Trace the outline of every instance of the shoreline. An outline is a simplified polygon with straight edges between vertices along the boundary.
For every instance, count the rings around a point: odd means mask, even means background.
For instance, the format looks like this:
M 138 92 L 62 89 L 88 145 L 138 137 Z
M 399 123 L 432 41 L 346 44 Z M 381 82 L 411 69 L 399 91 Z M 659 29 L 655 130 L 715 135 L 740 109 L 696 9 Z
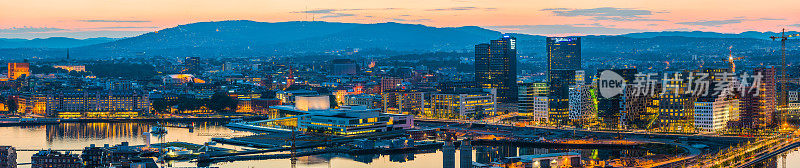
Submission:
M 45 125 L 52 125 L 64 123 L 82 123 L 105 122 L 155 122 L 159 121 L 172 122 L 185 122 L 208 121 L 229 121 L 233 119 L 253 119 L 266 118 L 264 117 L 256 117 L 234 116 L 228 116 L 224 117 L 182 117 L 160 118 L 8 118 L 0 119 L 0 127 L 13 126 Z

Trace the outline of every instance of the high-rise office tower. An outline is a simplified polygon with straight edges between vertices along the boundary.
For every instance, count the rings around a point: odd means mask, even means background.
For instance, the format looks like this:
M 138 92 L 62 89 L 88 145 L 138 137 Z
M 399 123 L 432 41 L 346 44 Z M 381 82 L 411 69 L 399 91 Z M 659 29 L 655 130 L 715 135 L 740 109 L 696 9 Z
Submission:
M 548 58 L 547 67 L 548 99 L 549 116 L 548 118 L 550 122 L 556 122 L 559 124 L 567 124 L 568 120 L 569 106 L 569 86 L 576 85 L 579 81 L 583 81 L 583 74 L 575 71 L 581 69 L 581 49 L 579 37 L 548 37 L 546 40 Z M 576 80 L 576 76 L 580 76 L 581 80 Z
M 569 120 L 569 87 L 576 84 L 576 70 L 568 70 L 559 69 L 555 70 L 549 70 L 548 89 L 548 118 L 549 122 L 554 122 L 561 125 L 568 124 Z
M 8 68 L 7 76 L 9 80 L 15 80 L 24 75 L 29 77 L 31 74 L 29 68 L 29 63 L 8 63 L 7 70 Z
M 673 132 L 694 132 L 694 102 L 698 98 L 691 93 L 686 92 L 690 83 L 687 79 L 689 72 L 687 71 L 679 71 L 681 72 L 666 73 L 662 80 L 662 90 L 658 97 L 659 105 L 659 113 L 658 118 L 659 122 L 659 126 L 662 131 Z
M 598 117 L 603 123 L 602 127 L 609 128 L 617 128 L 623 125 L 624 121 L 621 120 L 624 111 L 631 113 L 630 115 L 637 115 L 639 111 L 644 111 L 644 104 L 638 104 L 640 99 L 628 100 L 633 97 L 628 94 L 620 94 L 611 97 L 597 96 L 598 104 Z M 626 84 L 630 84 L 634 81 L 637 70 L 635 69 L 598 69 L 597 72 L 598 81 L 602 81 L 601 73 L 607 70 L 615 73 L 621 76 Z M 629 106 L 628 102 L 636 102 L 638 106 Z M 642 96 L 635 96 L 641 98 L 646 98 L 643 94 Z M 599 88 L 599 82 L 595 87 Z M 651 94 L 657 94 L 656 92 Z M 626 117 L 629 118 L 633 117 Z
M 724 130 L 728 126 L 739 122 L 739 99 L 740 95 L 730 92 L 716 91 L 722 89 L 731 90 L 738 87 L 739 83 L 734 76 L 731 69 L 725 68 L 714 69 L 710 68 L 706 68 L 701 70 L 697 70 L 697 73 L 704 73 L 708 75 L 703 81 L 708 81 L 710 91 L 700 95 L 694 103 L 694 113 L 695 127 L 698 131 L 705 132 L 716 132 Z M 728 83 L 725 85 L 720 85 L 720 84 Z M 695 79 L 696 81 L 701 79 Z
M 604 107 L 609 108 L 609 105 L 623 105 L 619 108 L 611 108 L 617 110 L 621 109 L 620 113 L 606 113 L 608 117 L 604 118 L 614 122 L 609 122 L 611 127 L 607 128 L 647 129 L 651 128 L 657 119 L 656 117 L 659 113 L 659 94 L 661 91 L 661 84 L 654 80 L 654 83 L 648 86 L 652 88 L 644 92 L 651 92 L 648 94 L 642 94 L 638 91 L 634 89 L 629 87 L 625 89 L 622 95 L 615 96 L 617 99 L 605 99 L 600 97 L 597 99 L 604 99 Z M 610 112 L 610 110 L 606 110 L 603 112 Z
M 580 37 L 548 37 L 546 40 L 547 44 L 548 64 L 548 70 L 561 69 L 567 69 L 576 70 L 581 69 L 581 43 Z
M 756 86 L 755 78 L 749 80 L 748 86 L 745 86 L 745 89 L 748 89 L 742 97 L 740 103 L 740 118 L 742 122 L 742 126 L 746 128 L 755 129 L 764 128 L 770 125 L 774 124 L 774 120 L 777 116 L 776 109 L 777 102 L 776 97 L 776 70 L 773 66 L 768 68 L 760 68 L 754 69 L 752 75 L 756 76 L 760 75 L 761 79 L 760 84 Z
M 507 35 L 497 40 L 491 40 L 491 42 L 487 44 L 479 44 L 475 46 L 475 80 L 483 88 L 493 88 L 497 89 L 497 100 L 501 103 L 516 103 L 518 94 L 517 85 L 517 65 L 516 38 Z

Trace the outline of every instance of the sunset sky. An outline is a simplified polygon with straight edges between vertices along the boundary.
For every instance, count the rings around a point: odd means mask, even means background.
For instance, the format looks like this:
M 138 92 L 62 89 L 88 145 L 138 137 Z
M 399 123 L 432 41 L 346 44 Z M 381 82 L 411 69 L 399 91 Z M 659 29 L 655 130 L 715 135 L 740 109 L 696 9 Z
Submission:
M 1 0 L 0 5 L 0 38 L 29 38 L 62 37 L 84 38 L 99 37 L 127 37 L 184 24 L 203 21 L 248 20 L 267 22 L 300 21 L 319 21 L 365 23 L 395 22 L 417 24 L 439 27 L 478 26 L 504 32 L 551 35 L 619 34 L 635 32 L 656 31 L 708 31 L 728 33 L 737 33 L 745 31 L 778 31 L 782 28 L 795 31 L 800 30 L 800 0 L 764 0 L 760 1 L 726 0 Z

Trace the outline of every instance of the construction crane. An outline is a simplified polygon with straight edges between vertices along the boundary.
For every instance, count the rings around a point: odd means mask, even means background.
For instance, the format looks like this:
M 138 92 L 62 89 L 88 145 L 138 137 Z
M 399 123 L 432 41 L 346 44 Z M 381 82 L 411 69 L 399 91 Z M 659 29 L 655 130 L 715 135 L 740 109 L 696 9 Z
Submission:
M 729 49 L 729 54 L 728 58 L 723 60 L 723 61 L 727 61 L 730 65 L 732 73 L 735 73 L 736 66 L 734 61 L 743 59 L 745 57 L 733 57 L 732 52 L 732 46 L 730 46 Z
M 781 77 L 780 81 L 781 85 L 781 92 L 779 98 L 779 105 L 778 103 L 779 108 L 786 109 L 787 101 L 788 97 L 786 89 L 787 82 L 786 77 L 786 66 L 787 68 L 786 59 L 786 40 L 788 40 L 788 38 L 795 37 L 799 37 L 800 35 L 800 34 L 798 34 L 786 35 L 786 30 L 782 28 L 781 35 L 782 36 L 772 36 L 768 38 L 770 38 L 774 41 L 780 39 L 781 43 L 781 56 L 782 62 Z M 786 118 L 785 114 L 781 117 L 782 122 L 785 123 Z M 786 110 L 784 110 L 781 112 L 786 114 Z M 780 124 L 783 125 L 785 124 Z

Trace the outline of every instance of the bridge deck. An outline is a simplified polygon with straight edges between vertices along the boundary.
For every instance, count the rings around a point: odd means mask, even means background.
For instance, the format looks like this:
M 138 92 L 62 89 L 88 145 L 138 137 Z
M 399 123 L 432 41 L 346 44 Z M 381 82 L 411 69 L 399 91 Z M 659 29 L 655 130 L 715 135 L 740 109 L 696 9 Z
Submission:
M 766 159 L 776 156 L 789 150 L 791 150 L 800 146 L 800 142 L 795 142 L 793 143 L 788 145 L 784 147 L 777 149 L 777 150 L 766 153 L 758 157 L 757 158 L 742 164 L 735 166 L 738 168 L 744 168 L 752 166 Z

